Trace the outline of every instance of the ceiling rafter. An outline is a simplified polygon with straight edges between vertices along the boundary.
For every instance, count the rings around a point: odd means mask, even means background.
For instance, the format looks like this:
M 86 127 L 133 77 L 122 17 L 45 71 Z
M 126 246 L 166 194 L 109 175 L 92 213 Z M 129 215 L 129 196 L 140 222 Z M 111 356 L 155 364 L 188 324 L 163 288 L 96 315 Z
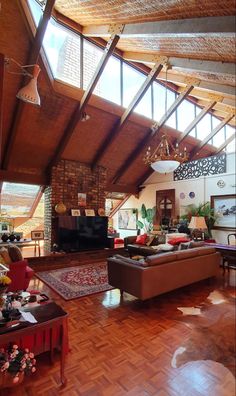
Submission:
M 234 114 L 232 114 L 227 117 L 217 126 L 213 129 L 211 133 L 207 135 L 205 139 L 204 139 L 194 148 L 190 154 L 190 156 L 189 160 L 191 161 L 195 156 L 199 155 L 200 152 L 211 139 L 234 117 Z
M 206 107 L 204 107 L 201 111 L 195 118 L 180 135 L 177 140 L 177 143 L 180 144 L 189 134 L 192 130 L 201 120 L 214 106 L 216 103 L 217 102 L 213 100 L 213 101 L 209 103 Z
M 52 13 L 53 7 L 55 3 L 55 0 L 47 0 L 44 13 L 40 21 L 37 29 L 32 47 L 28 59 L 28 64 L 32 64 L 37 63 L 46 29 L 50 18 Z M 12 150 L 16 138 L 17 132 L 17 128 L 21 118 L 24 106 L 24 102 L 20 101 L 17 101 L 15 107 L 13 115 L 12 122 L 10 128 L 8 132 L 8 136 L 5 149 L 5 153 L 2 162 L 2 168 L 7 169 L 8 167 Z M 24 84 L 25 78 L 22 78 L 22 85 Z
M 44 174 L 38 174 L 24 173 L 19 171 L 1 170 L 0 168 L 0 180 L 4 181 L 30 184 L 41 185 L 48 185 L 49 183 L 49 176 Z
M 197 35 L 218 35 L 219 33 L 224 37 L 232 36 L 235 32 L 235 20 L 234 16 L 215 16 L 211 17 L 206 17 L 183 19 L 163 21 L 147 22 L 133 23 L 125 25 L 121 36 L 125 38 L 136 37 L 140 38 L 144 37 L 182 37 L 191 35 L 192 36 L 197 37 Z M 83 35 L 93 37 L 107 37 L 110 33 L 110 25 L 90 25 L 84 27 L 82 31 Z
M 189 94 L 193 88 L 193 83 L 197 83 L 195 80 L 191 79 L 191 82 L 186 87 L 184 92 L 181 93 L 170 107 L 163 116 L 159 122 L 155 122 L 149 129 L 146 135 L 139 143 L 117 171 L 112 179 L 112 183 L 116 183 L 122 176 L 125 171 L 129 168 L 138 156 L 144 149 L 144 147 L 151 143 L 152 138 L 159 132 L 161 128 L 170 117 L 185 98 Z
M 112 143 L 118 134 L 126 124 L 130 116 L 134 109 L 138 104 L 147 91 L 150 86 L 160 72 L 163 67 L 163 65 L 166 61 L 166 58 L 161 58 L 155 65 L 146 78 L 144 82 L 123 114 L 121 118 L 117 121 L 109 132 L 106 138 L 99 148 L 96 154 L 92 163 L 92 167 L 95 167 L 100 160 L 101 160 Z
M 136 185 L 132 184 L 121 185 L 117 184 L 109 184 L 109 182 L 106 186 L 105 191 L 110 192 L 123 193 L 134 194 L 134 195 L 138 193 L 139 191 Z
M 236 137 L 235 134 L 233 134 L 217 149 L 216 153 L 215 153 L 212 155 L 218 154 L 225 149 L 228 145 L 229 144 L 234 140 L 235 140 Z
M 178 68 L 198 71 L 216 74 L 232 75 L 233 77 L 235 74 L 235 64 L 232 62 L 228 62 L 205 60 L 194 59 L 187 57 L 183 57 L 179 58 L 170 56 L 168 59 L 168 63 L 171 68 Z M 123 58 L 129 61 L 131 61 L 154 64 L 155 62 L 156 55 L 149 53 L 143 53 L 128 51 L 123 51 Z
M 101 75 L 116 45 L 119 40 L 118 32 L 112 35 L 104 50 L 103 55 L 91 80 L 87 89 L 84 93 L 79 104 L 77 106 L 68 124 L 58 145 L 55 153 L 53 157 L 50 161 L 47 167 L 47 170 L 51 170 L 52 167 L 57 164 L 61 157 L 70 139 L 71 138 L 76 127 L 81 118 L 85 108 L 90 98 Z

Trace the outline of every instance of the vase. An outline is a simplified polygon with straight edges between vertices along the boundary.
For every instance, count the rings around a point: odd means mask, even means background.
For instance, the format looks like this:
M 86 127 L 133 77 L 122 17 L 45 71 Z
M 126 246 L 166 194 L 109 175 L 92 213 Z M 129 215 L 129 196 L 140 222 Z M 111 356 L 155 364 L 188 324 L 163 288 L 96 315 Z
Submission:
M 55 209 L 56 213 L 61 214 L 65 213 L 67 209 L 63 202 L 59 202 L 59 203 L 55 205 Z
M 19 385 L 23 381 L 24 377 L 24 372 L 20 372 L 17 376 L 18 379 L 13 375 L 6 371 L 0 373 L 0 389 L 7 388 L 8 388 Z
M 9 237 L 8 235 L 4 233 L 1 237 L 1 238 L 3 242 L 7 242 L 7 241 Z

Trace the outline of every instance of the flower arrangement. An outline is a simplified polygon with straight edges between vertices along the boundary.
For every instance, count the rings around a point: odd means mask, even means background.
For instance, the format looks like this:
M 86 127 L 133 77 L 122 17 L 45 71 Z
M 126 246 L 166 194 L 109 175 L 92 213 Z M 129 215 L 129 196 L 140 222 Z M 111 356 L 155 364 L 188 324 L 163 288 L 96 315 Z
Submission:
M 36 372 L 36 360 L 33 353 L 28 350 L 30 349 L 19 350 L 18 345 L 14 344 L 15 345 L 10 344 L 6 350 L 3 348 L 0 349 L 0 372 L 7 372 L 12 375 L 13 379 L 12 380 L 13 384 L 17 384 L 20 378 L 20 374 L 30 374 Z

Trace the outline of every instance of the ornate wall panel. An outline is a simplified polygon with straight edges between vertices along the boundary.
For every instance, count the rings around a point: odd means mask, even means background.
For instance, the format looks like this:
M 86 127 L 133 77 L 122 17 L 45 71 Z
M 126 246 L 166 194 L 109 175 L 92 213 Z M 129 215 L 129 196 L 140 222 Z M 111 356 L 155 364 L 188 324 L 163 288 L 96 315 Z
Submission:
M 197 178 L 201 176 L 205 176 L 224 173 L 226 172 L 226 154 L 225 153 L 218 155 L 200 159 L 181 164 L 174 173 L 174 181 L 188 179 Z

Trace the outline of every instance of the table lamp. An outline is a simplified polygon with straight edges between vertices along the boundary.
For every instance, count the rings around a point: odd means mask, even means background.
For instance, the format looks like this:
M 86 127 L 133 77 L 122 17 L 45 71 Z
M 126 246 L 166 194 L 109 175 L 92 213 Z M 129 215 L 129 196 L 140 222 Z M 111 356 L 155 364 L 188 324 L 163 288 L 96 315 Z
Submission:
M 202 240 L 204 240 L 204 234 L 203 230 L 208 228 L 207 227 L 205 220 L 206 219 L 202 216 L 192 216 L 191 220 L 188 227 L 190 229 L 192 229 L 192 234 L 194 238 L 194 231 L 201 231 L 202 233 Z

